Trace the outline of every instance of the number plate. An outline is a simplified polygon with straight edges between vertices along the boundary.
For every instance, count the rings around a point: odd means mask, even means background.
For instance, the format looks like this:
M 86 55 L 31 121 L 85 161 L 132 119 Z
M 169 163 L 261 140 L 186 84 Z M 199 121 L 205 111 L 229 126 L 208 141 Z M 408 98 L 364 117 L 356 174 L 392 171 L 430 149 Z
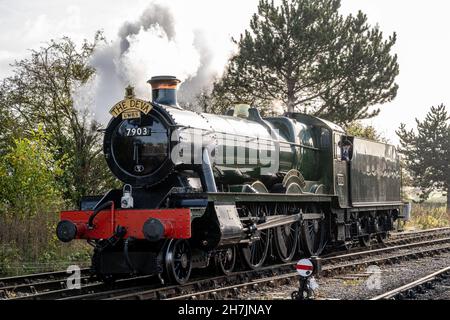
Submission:
M 345 179 L 344 175 L 340 174 L 338 174 L 337 177 L 338 186 L 345 186 Z
M 151 128 L 147 127 L 139 127 L 137 128 L 127 128 L 124 134 L 126 137 L 145 136 L 150 136 L 152 133 Z

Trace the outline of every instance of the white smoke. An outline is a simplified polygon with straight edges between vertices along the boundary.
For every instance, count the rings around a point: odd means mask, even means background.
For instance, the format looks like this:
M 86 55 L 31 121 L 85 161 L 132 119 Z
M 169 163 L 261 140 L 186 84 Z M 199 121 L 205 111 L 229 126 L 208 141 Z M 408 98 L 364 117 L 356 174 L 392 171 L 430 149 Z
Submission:
M 88 94 L 92 95 L 92 106 L 91 110 L 96 120 L 105 126 L 110 118 L 109 111 L 112 106 L 124 97 L 125 87 L 131 85 L 135 87 L 136 95 L 147 100 L 151 99 L 151 87 L 147 82 L 152 76 L 161 75 L 174 75 L 183 81 L 187 80 L 182 86 L 182 91 L 186 101 L 192 102 L 197 94 L 206 87 L 211 85 L 213 74 L 211 66 L 213 56 L 199 30 L 195 31 L 177 24 L 169 8 L 159 4 L 151 4 L 135 22 L 125 22 L 119 30 L 117 38 L 110 42 L 96 49 L 91 60 L 91 64 L 96 70 L 96 76 L 83 88 L 76 90 L 75 98 Z M 82 105 L 82 101 L 75 101 L 75 105 Z
M 213 67 L 214 63 L 215 54 L 210 48 L 206 39 L 201 31 L 199 30 L 195 31 L 194 45 L 200 55 L 200 65 L 195 75 L 191 76 L 184 81 L 180 87 L 179 94 L 179 100 L 186 104 L 190 104 L 192 110 L 201 111 L 200 108 L 191 105 L 196 103 L 197 95 L 206 90 L 208 94 L 212 87 L 213 80 L 218 76 L 217 70 Z

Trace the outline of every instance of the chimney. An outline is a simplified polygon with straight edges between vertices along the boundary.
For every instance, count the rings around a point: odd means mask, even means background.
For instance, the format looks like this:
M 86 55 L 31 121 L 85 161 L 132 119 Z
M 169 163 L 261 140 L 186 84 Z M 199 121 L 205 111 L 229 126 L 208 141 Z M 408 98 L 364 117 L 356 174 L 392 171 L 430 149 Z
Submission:
M 177 101 L 177 87 L 182 82 L 173 76 L 156 76 L 151 78 L 148 82 L 152 87 L 152 101 L 159 104 L 177 107 L 178 106 Z

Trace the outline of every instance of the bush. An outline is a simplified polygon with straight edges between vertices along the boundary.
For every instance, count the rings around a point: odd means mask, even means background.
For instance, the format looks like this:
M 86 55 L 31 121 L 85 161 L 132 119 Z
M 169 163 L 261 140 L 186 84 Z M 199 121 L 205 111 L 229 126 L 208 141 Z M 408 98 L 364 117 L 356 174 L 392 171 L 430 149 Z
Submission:
M 445 205 L 424 203 L 422 204 L 413 204 L 412 211 L 412 219 L 407 224 L 407 228 L 424 229 L 429 229 L 450 226 L 449 218 L 447 214 Z
M 11 267 L 15 262 L 20 260 L 20 255 L 15 245 L 11 243 L 2 243 L 0 246 L 0 274 L 4 274 L 6 275 L 11 273 Z
M 77 248 L 69 245 L 63 245 L 56 239 L 55 230 L 60 211 L 65 205 L 56 179 L 61 175 L 60 163 L 53 159 L 51 151 L 47 146 L 45 134 L 39 129 L 30 134 L 30 138 L 24 138 L 15 140 L 13 145 L 0 158 L 0 241 L 1 245 L 0 256 L 0 274 L 16 274 L 28 272 L 52 270 L 59 267 L 61 260 L 70 261 L 76 260 L 70 257 L 74 255 L 86 262 L 87 252 L 86 246 Z
M 15 140 L 13 145 L 0 159 L 0 214 L 4 216 L 13 217 L 24 220 L 34 217 L 43 212 L 56 212 L 62 205 L 62 198 L 58 188 L 57 177 L 61 175 L 60 163 L 54 160 L 51 152 L 46 144 L 45 137 L 43 130 L 39 129 L 32 133 L 30 138 L 24 138 Z

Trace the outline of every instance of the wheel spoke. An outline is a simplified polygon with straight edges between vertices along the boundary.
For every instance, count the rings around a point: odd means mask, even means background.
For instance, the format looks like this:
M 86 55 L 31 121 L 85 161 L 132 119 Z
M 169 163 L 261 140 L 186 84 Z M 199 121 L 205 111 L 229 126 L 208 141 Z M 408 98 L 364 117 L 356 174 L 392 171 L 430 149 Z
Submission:
M 288 262 L 292 260 L 292 259 L 295 254 L 298 238 L 298 228 L 295 227 L 295 224 L 293 224 L 289 226 L 286 230 L 286 226 L 276 228 L 275 232 L 275 236 L 274 238 L 276 247 L 280 260 L 284 262 Z M 287 234 L 285 231 L 289 230 Z
M 189 245 L 186 240 L 172 240 L 169 244 L 167 249 L 166 256 L 166 264 L 165 271 L 168 275 L 171 280 L 179 284 L 183 284 L 187 282 L 189 278 L 192 268 L 191 253 Z
M 247 265 L 252 269 L 257 269 L 262 266 L 267 256 L 268 251 L 269 247 L 269 241 L 270 237 L 268 231 L 264 231 L 259 233 L 259 239 L 254 241 L 250 244 L 242 248 L 243 258 Z M 266 216 L 269 211 L 269 207 L 267 206 L 253 205 L 246 208 L 248 213 L 248 217 L 258 217 L 262 218 Z
M 325 246 L 324 239 L 324 234 L 325 230 L 324 223 L 325 222 L 321 221 L 308 220 L 303 222 L 302 229 L 302 240 L 303 238 L 302 244 L 303 250 L 306 254 L 311 256 L 315 255 L 319 255 L 323 250 Z M 312 212 L 316 212 L 320 210 L 313 208 L 308 208 L 304 211 L 307 213 Z

